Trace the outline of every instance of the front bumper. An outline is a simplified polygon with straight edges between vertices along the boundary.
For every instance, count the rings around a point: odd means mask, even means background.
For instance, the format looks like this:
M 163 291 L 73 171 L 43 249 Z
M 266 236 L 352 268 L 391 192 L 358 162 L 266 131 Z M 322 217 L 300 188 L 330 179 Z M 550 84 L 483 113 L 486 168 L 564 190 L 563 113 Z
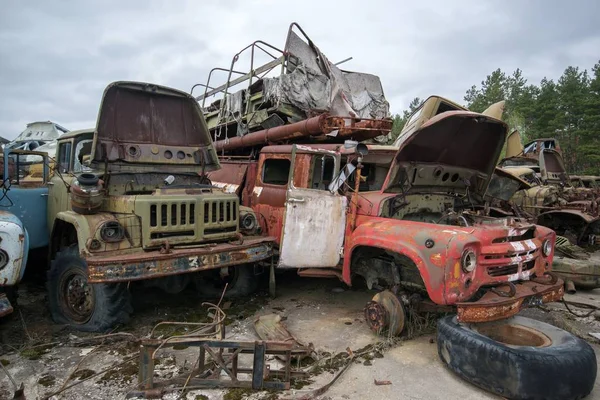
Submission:
M 504 319 L 512 316 L 518 313 L 523 308 L 540 305 L 544 303 L 558 301 L 563 298 L 564 290 L 564 282 L 560 279 L 549 279 L 545 277 L 534 280 L 504 285 L 497 287 L 495 292 L 490 290 L 488 291 L 478 300 L 470 302 L 461 302 L 456 304 L 457 308 L 457 317 L 459 322 L 470 323 L 486 322 Z
M 186 273 L 196 272 L 261 261 L 271 256 L 273 252 L 272 247 L 275 238 L 267 237 L 260 237 L 244 240 L 242 244 L 223 243 L 208 245 L 203 247 L 171 249 L 168 253 L 162 253 L 158 250 L 124 255 L 99 256 L 85 257 L 88 267 L 88 282 L 93 283 L 104 283 L 125 282 L 157 278 Z

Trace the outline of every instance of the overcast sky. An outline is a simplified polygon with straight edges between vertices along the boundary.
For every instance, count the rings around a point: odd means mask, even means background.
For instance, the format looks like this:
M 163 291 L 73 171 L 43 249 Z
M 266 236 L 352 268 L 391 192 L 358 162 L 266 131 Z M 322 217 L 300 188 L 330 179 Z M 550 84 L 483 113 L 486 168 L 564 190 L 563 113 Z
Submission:
M 402 111 L 415 96 L 442 95 L 462 103 L 465 91 L 498 67 L 509 73 L 519 67 L 530 82 L 537 83 L 545 76 L 556 80 L 568 65 L 589 69 L 600 59 L 600 1 L 454 1 L 307 1 L 154 1 L 30 1 L 4 0 L 0 18 L 0 135 L 12 139 L 25 128 L 26 123 L 36 120 L 52 120 L 72 130 L 94 126 L 102 91 L 109 82 L 117 80 L 136 80 L 154 82 L 188 91 L 194 83 L 205 82 L 209 70 L 215 66 L 228 67 L 234 54 L 258 38 L 283 49 L 288 25 L 297 21 L 331 61 L 336 62 L 351 56 L 353 60 L 342 65 L 345 69 L 372 73 L 380 76 L 393 113 Z

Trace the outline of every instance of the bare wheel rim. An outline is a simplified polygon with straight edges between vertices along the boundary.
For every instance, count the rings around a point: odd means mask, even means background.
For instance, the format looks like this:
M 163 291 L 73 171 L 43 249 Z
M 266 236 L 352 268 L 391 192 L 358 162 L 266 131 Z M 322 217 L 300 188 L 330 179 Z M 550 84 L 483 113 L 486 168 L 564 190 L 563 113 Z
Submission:
M 60 306 L 66 316 L 76 324 L 84 324 L 90 319 L 94 309 L 95 303 L 94 287 L 88 283 L 86 274 L 78 268 L 74 267 L 69 267 L 61 276 L 59 284 L 59 300 Z
M 386 290 L 376 294 L 373 298 L 367 305 L 364 310 L 367 323 L 374 332 L 380 334 L 387 330 L 393 336 L 398 335 L 403 331 L 405 324 L 406 317 L 404 308 L 397 297 L 390 291 Z
M 512 347 L 519 347 L 523 346 L 534 347 L 546 347 L 552 345 L 552 340 L 544 333 L 536 329 L 518 324 L 507 323 L 505 324 L 492 324 L 480 326 L 475 328 L 477 332 L 497 342 L 499 342 Z

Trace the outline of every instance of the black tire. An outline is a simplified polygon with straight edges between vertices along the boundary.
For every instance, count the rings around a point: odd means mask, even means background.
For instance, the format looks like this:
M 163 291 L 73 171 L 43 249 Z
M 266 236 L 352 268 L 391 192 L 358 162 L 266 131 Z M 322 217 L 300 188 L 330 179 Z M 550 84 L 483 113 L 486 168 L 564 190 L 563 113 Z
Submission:
M 82 185 L 89 186 L 95 186 L 99 182 L 99 178 L 97 175 L 90 173 L 82 173 L 77 177 L 77 181 Z
M 246 264 L 242 265 L 234 266 L 228 268 L 230 276 L 226 279 L 220 279 L 219 270 L 215 270 L 197 274 L 194 281 L 200 297 L 210 299 L 219 299 L 227 282 L 227 289 L 225 293 L 224 298 L 230 299 L 244 297 L 251 295 L 257 290 L 259 277 L 254 274 L 254 266 L 251 264 Z
M 131 304 L 130 294 L 125 284 L 87 284 L 87 263 L 79 256 L 77 244 L 59 251 L 52 261 L 47 277 L 48 303 L 53 320 L 57 323 L 69 325 L 80 331 L 95 332 L 104 332 L 119 324 L 127 323 L 133 310 Z M 83 295 L 74 293 L 76 290 L 83 291 Z M 67 302 L 68 297 L 77 299 Z
M 561 329 L 533 319 L 517 316 L 504 321 L 467 325 L 459 324 L 454 316 L 449 316 L 438 320 L 437 334 L 438 352 L 440 358 L 448 367 L 462 378 L 475 385 L 509 399 L 542 399 L 546 400 L 559 399 L 581 399 L 590 393 L 594 386 L 597 372 L 597 363 L 594 351 L 588 343 Z

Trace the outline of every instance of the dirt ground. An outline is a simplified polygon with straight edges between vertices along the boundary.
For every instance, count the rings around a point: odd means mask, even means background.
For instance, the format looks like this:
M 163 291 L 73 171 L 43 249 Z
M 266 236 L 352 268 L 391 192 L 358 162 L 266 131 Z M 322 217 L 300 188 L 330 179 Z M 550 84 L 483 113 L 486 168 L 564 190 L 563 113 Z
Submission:
M 315 363 L 303 362 L 299 367 L 312 373 L 307 379 L 292 381 L 292 390 L 285 392 L 256 392 L 238 389 L 215 389 L 187 392 L 182 399 L 265 399 L 292 398 L 325 385 L 346 362 L 343 356 L 348 348 L 364 352 L 320 399 L 474 399 L 497 398 L 465 382 L 446 369 L 438 358 L 433 325 L 425 320 L 414 338 L 390 342 L 370 332 L 363 320 L 363 307 L 374 293 L 366 290 L 350 290 L 334 279 L 301 279 L 292 274 L 278 276 L 278 298 L 270 299 L 264 290 L 256 296 L 231 302 L 225 311 L 228 315 L 227 338 L 238 340 L 254 340 L 258 338 L 252 325 L 256 316 L 275 313 L 281 316 L 290 332 L 300 341 L 314 344 L 319 361 Z M 79 339 L 93 336 L 55 325 L 48 315 L 44 286 L 41 281 L 31 280 L 19 289 L 19 311 L 0 325 L 0 360 L 18 384 L 24 383 L 26 399 L 41 399 L 60 389 L 81 381 L 110 366 L 131 359 L 119 367 L 69 388 L 52 399 L 122 399 L 136 387 L 138 369 L 137 344 L 121 340 L 103 344 L 99 341 L 79 343 Z M 130 323 L 117 330 L 141 337 L 147 335 L 155 324 L 162 321 L 200 321 L 205 319 L 206 309 L 201 305 L 202 301 L 191 288 L 178 295 L 168 295 L 160 291 L 133 287 L 135 312 Z M 590 341 L 598 355 L 600 348 L 589 332 L 600 332 L 600 324 L 593 313 L 586 318 L 576 317 L 566 311 L 561 303 L 543 309 L 526 310 L 524 314 L 565 328 Z M 189 372 L 197 356 L 197 351 L 192 348 L 160 351 L 155 371 L 155 380 L 166 379 Z M 569 296 L 569 300 L 600 305 L 600 290 Z M 0 399 L 11 398 L 13 387 L 5 374 L 0 370 Z M 600 399 L 599 382 L 588 399 Z M 162 399 L 178 399 L 179 393 L 164 394 Z M 375 381 L 390 381 L 390 385 L 375 385 Z M 72 374 L 71 380 L 65 383 L 65 379 Z M 580 314 L 587 310 L 576 309 Z

